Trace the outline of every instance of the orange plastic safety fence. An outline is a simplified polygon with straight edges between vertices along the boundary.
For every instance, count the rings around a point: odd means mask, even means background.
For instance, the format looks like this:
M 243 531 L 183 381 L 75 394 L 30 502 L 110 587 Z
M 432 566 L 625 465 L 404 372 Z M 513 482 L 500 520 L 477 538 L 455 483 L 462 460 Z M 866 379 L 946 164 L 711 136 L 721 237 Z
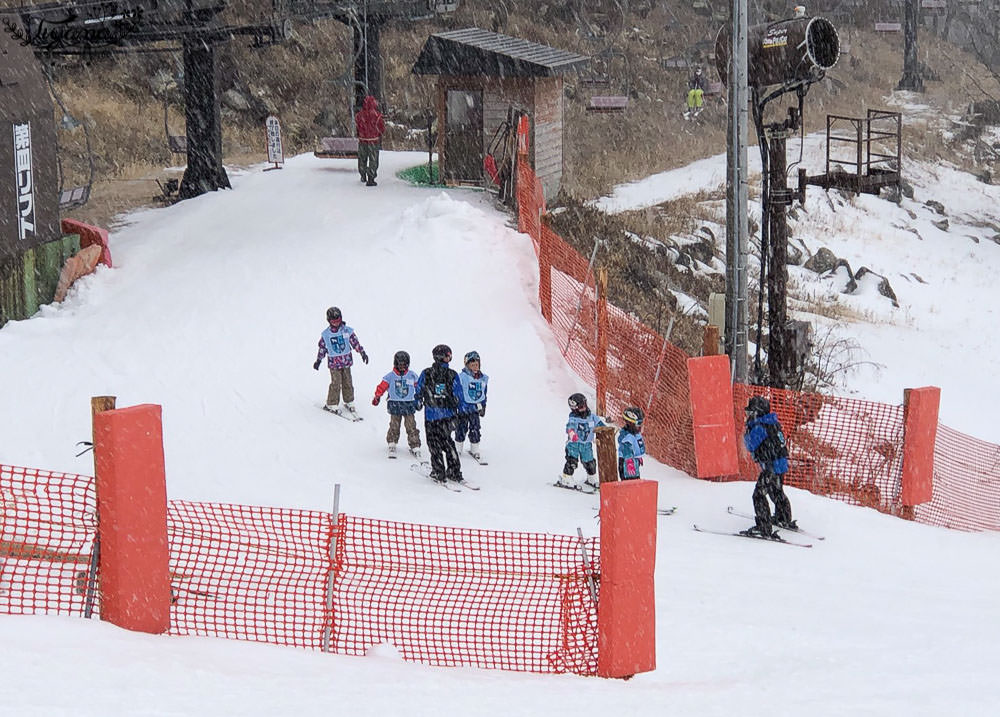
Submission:
M 739 429 L 745 424 L 744 409 L 750 396 L 759 395 L 767 397 L 783 428 L 789 452 L 789 471 L 785 479 L 786 484 L 853 504 L 871 507 L 887 513 L 899 514 L 901 507 L 901 487 L 903 432 L 903 406 L 810 393 L 734 384 L 734 409 Z M 756 479 L 758 470 L 749 453 L 740 448 L 740 470 L 742 479 Z
M 938 423 L 934 452 L 933 498 L 930 502 L 915 507 L 914 516 L 918 522 L 962 530 L 1000 530 L 1000 446 L 971 437 Z
M 441 527 L 341 516 L 342 535 L 337 547 L 334 631 L 335 651 L 348 654 L 362 654 L 373 645 L 390 643 L 407 659 L 435 665 L 461 665 L 517 671 L 594 673 L 596 669 L 596 611 L 587 588 L 580 542 L 576 537 Z M 587 541 L 588 556 L 596 563 L 599 556 L 596 538 Z
M 334 531 L 331 515 L 322 512 L 178 501 L 168 503 L 168 531 L 172 594 L 171 633 L 224 637 L 319 649 L 326 620 L 326 585 L 330 567 L 329 544 Z
M 608 415 L 614 418 L 620 417 L 626 407 L 635 406 L 642 408 L 646 415 L 643 432 L 648 453 L 660 461 L 691 474 L 696 472 L 687 366 L 688 355 L 631 315 L 609 304 L 609 338 L 606 405 Z
M 596 611 L 587 588 L 579 539 L 567 536 L 489 531 L 390 522 L 341 515 L 336 527 L 327 513 L 172 501 L 168 516 L 174 601 L 171 613 L 171 632 L 252 640 L 330 651 L 359 656 L 375 645 L 392 644 L 405 659 L 435 665 L 462 665 L 524 671 L 593 673 L 596 669 Z M 595 563 L 599 554 L 595 538 L 586 545 Z M 335 560 L 330 559 L 330 540 L 336 538 Z
M 0 614 L 84 614 L 87 601 L 91 560 L 96 532 L 96 498 L 94 478 L 20 467 L 0 465 Z

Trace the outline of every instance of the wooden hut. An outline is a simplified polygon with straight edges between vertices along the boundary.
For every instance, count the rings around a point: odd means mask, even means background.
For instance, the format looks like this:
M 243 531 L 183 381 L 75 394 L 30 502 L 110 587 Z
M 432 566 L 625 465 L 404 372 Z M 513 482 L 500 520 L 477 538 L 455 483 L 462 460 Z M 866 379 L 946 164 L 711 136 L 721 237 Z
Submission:
M 527 114 L 531 119 L 531 161 L 548 200 L 556 196 L 561 181 L 563 157 L 563 74 L 585 66 L 589 61 L 588 57 L 477 28 L 469 28 L 435 34 L 429 37 L 412 69 L 415 74 L 438 76 L 436 88 L 436 109 L 438 128 L 437 148 L 441 175 L 448 184 L 482 183 L 484 179 L 484 158 L 494 135 L 513 113 Z

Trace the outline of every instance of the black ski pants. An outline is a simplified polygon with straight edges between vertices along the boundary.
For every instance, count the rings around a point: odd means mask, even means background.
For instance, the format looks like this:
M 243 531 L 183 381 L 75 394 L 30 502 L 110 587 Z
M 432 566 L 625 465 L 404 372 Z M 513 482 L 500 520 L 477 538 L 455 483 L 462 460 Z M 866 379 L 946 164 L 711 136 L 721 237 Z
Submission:
M 460 461 L 455 444 L 450 435 L 453 427 L 454 418 L 445 418 L 440 420 L 425 421 L 425 430 L 427 445 L 430 453 L 431 469 L 431 477 L 437 479 L 445 478 L 449 480 L 460 481 L 462 477 Z
M 768 497 L 774 504 L 774 520 L 788 522 L 792 520 L 792 514 L 790 502 L 783 490 L 783 474 L 777 474 L 768 468 L 764 468 L 759 474 L 752 497 L 757 527 L 762 528 L 766 534 L 770 532 L 772 520 Z

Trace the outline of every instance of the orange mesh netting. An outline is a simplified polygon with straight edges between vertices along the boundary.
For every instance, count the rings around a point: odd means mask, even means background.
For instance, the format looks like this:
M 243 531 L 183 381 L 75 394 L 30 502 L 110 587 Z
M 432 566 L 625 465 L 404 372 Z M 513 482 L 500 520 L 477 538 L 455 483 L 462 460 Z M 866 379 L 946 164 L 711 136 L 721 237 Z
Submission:
M 341 535 L 337 547 L 334 629 L 335 652 L 362 655 L 372 644 L 391 643 L 406 659 L 437 665 L 463 665 L 519 671 L 592 673 L 596 671 L 596 609 L 589 594 L 578 537 L 451 528 L 340 516 Z M 588 555 L 596 566 L 598 555 L 597 539 L 587 540 Z
M 318 648 L 325 624 L 325 593 L 330 561 L 328 553 L 332 527 L 329 513 L 179 501 L 168 502 L 168 531 L 172 593 L 171 633 L 223 637 Z
M 94 479 L 90 477 L 25 468 L 0 465 L 0 614 L 84 614 L 87 601 L 90 565 L 96 531 L 96 496 Z
M 766 396 L 783 427 L 789 452 L 789 470 L 785 484 L 854 504 L 872 507 L 884 512 L 898 513 L 900 508 L 903 432 L 903 407 L 833 396 L 735 384 L 733 392 L 737 427 L 741 432 L 745 422 L 743 411 L 751 394 Z M 759 471 L 746 450 L 740 449 L 741 478 L 755 480 Z
M 595 673 L 596 669 L 596 609 L 589 594 L 579 541 L 576 537 L 449 528 L 382 521 L 341 515 L 335 530 L 327 513 L 172 501 L 169 508 L 173 602 L 170 632 L 246 639 L 322 650 L 327 639 L 332 652 L 362 656 L 371 646 L 390 643 L 408 660 L 437 665 L 464 665 L 522 671 Z M 599 555 L 596 538 L 586 542 L 593 560 Z M 330 540 L 336 538 L 336 561 L 329 560 Z
M 1000 446 L 968 436 L 938 423 L 934 453 L 933 497 L 931 502 L 914 507 L 915 518 L 918 522 L 964 530 L 1000 530 Z

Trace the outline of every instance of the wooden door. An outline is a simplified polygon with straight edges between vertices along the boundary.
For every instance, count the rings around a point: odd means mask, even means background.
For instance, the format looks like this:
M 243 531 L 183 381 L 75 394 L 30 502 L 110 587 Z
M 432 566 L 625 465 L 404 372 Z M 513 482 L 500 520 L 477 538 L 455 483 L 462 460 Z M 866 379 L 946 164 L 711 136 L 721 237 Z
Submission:
M 481 90 L 448 90 L 446 100 L 446 129 L 444 145 L 444 177 L 447 182 L 481 182 L 483 174 L 483 94 Z

